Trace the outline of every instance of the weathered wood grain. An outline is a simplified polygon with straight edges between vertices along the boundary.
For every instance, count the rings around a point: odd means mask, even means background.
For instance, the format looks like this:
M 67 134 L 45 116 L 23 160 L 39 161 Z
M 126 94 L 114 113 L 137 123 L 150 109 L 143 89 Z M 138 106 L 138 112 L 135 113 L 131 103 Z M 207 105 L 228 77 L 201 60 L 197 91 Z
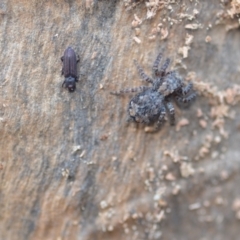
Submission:
M 1 0 L 0 5 L 0 32 L 1 36 L 0 81 L 0 239 L 8 240 L 43 239 L 80 239 L 228 239 L 238 239 L 240 207 L 232 206 L 240 197 L 239 125 L 240 121 L 239 104 L 212 103 L 219 97 L 199 88 L 201 83 L 212 84 L 218 89 L 209 91 L 222 92 L 236 84 L 240 84 L 240 33 L 235 20 L 228 17 L 227 10 L 231 9 L 231 5 L 221 5 L 220 1 L 181 1 L 167 4 L 151 19 L 145 19 L 136 29 L 132 27 L 134 15 L 143 20 L 146 16 L 147 9 L 144 1 L 136 2 L 136 6 L 127 11 L 124 1 L 108 0 L 91 1 Z M 116 97 L 108 93 L 124 88 L 142 85 L 132 59 L 136 59 L 149 75 L 154 60 L 161 48 L 165 48 L 165 55 L 170 58 L 185 78 L 191 72 L 195 72 L 194 82 L 199 92 L 199 98 L 189 110 L 176 110 L 177 129 L 166 124 L 162 131 L 153 134 L 144 132 L 144 127 L 126 124 L 126 109 L 130 96 Z M 64 78 L 61 74 L 62 65 L 60 58 L 67 46 L 72 46 L 81 59 L 78 65 L 79 80 L 76 91 L 72 93 L 61 87 Z M 219 117 L 228 136 L 214 126 L 214 109 L 225 107 L 226 114 Z M 179 48 L 185 46 L 186 33 L 194 37 L 185 60 L 178 53 Z M 184 27 L 192 23 L 201 25 L 198 30 L 189 30 Z M 192 21 L 186 16 L 181 19 L 179 14 L 194 15 L 194 10 L 198 11 Z M 180 126 L 181 120 L 187 118 L 186 126 Z M 155 33 L 159 22 L 162 33 Z M 222 12 L 222 24 L 216 24 Z M 167 29 L 169 35 L 161 41 Z

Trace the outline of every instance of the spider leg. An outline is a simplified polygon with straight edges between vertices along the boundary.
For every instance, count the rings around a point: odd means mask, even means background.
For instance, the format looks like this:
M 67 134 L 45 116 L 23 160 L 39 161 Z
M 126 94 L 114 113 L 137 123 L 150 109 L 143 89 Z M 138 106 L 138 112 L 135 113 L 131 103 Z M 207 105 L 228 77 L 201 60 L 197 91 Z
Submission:
M 111 94 L 115 95 L 119 95 L 127 93 L 140 92 L 142 92 L 146 90 L 147 89 L 149 88 L 146 86 L 139 86 L 141 87 L 132 88 L 122 89 L 122 90 L 110 92 Z
M 153 68 L 152 69 L 156 76 L 159 76 L 160 74 L 158 67 L 163 55 L 163 52 L 160 52 L 157 57 L 155 61 L 154 60 Z
M 190 83 L 189 84 L 183 87 L 182 86 L 181 92 L 182 93 L 180 93 L 176 96 L 176 100 L 180 103 L 182 102 L 183 103 L 188 103 L 192 101 L 196 98 L 196 94 L 197 93 L 193 92 L 190 94 L 189 94 L 192 89 L 193 89 L 193 85 L 194 84 Z
M 155 81 L 153 85 L 153 90 L 156 91 L 157 91 L 162 84 L 164 79 L 164 77 L 158 77 Z
M 169 101 L 166 103 L 166 107 L 169 113 L 170 121 L 170 125 L 174 125 L 175 123 L 175 112 L 173 104 Z
M 177 77 L 177 73 L 176 70 L 172 70 L 168 72 L 167 75 L 169 75 L 176 78 Z
M 127 116 L 126 121 L 127 123 L 131 123 L 134 122 L 134 118 L 130 116 Z
M 194 92 L 189 95 L 187 96 L 176 96 L 176 100 L 180 103 L 188 103 L 192 101 L 196 98 L 197 94 Z
M 170 59 L 168 57 L 165 61 L 165 62 L 162 66 L 159 71 L 159 75 L 162 76 L 166 75 L 166 71 L 170 63 Z
M 153 81 L 153 79 L 146 74 L 144 72 L 143 68 L 138 64 L 136 60 L 134 60 L 134 62 L 137 68 L 139 74 L 142 79 L 147 82 L 152 83 Z
M 182 88 L 182 93 L 183 95 L 187 95 L 192 89 L 193 88 L 193 84 L 191 83 L 190 82 L 187 86 L 183 87 Z
M 160 114 L 155 128 L 156 128 L 156 130 L 160 128 L 164 123 L 165 122 L 166 110 L 165 106 L 162 106 Z

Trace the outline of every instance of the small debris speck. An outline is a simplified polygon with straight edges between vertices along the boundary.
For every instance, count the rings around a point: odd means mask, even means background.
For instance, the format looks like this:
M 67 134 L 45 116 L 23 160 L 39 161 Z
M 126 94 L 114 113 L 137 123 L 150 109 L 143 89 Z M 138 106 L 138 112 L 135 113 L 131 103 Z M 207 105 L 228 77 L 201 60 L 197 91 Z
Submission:
M 202 120 L 199 120 L 199 125 L 203 128 L 205 129 L 207 127 L 207 123 L 204 119 L 200 119 Z
M 200 208 L 201 208 L 201 204 L 197 202 L 198 203 L 194 203 L 190 205 L 189 206 L 189 210 L 196 210 Z
M 195 171 L 191 165 L 190 163 L 182 162 L 180 168 L 181 176 L 185 178 L 189 178 L 188 177 L 193 175 L 195 172 Z
M 208 35 L 205 39 L 206 44 L 207 43 L 211 42 L 212 38 L 209 36 Z
M 197 29 L 201 28 L 201 24 L 194 23 L 196 24 L 192 23 L 194 24 L 189 24 L 185 25 L 185 29 L 197 30 Z
M 234 211 L 240 210 L 240 198 L 237 198 L 233 201 L 232 208 Z
M 185 118 L 181 119 L 177 124 L 176 127 L 176 131 L 180 131 L 181 127 L 185 126 L 189 124 L 189 120 Z
M 135 28 L 135 35 L 138 36 L 140 35 L 140 28 Z
M 111 225 L 109 226 L 108 227 L 108 231 L 110 232 L 114 230 L 113 226 Z
M 171 173 L 167 173 L 167 176 L 166 174 L 165 179 L 169 181 L 173 181 L 177 179 L 176 178 L 173 174 L 174 173 L 169 172 Z
M 179 185 L 177 185 L 173 188 L 172 193 L 173 195 L 177 195 L 180 191 L 181 190 L 181 186 Z
M 227 171 L 223 170 L 223 172 L 222 170 L 220 174 L 221 180 L 227 180 L 229 177 L 229 173 Z
M 80 150 L 81 150 L 81 146 L 79 145 L 75 145 L 77 146 L 73 146 L 73 153 L 75 153 Z
M 108 203 L 104 200 L 100 202 L 100 206 L 103 210 L 104 209 L 108 206 Z
M 168 34 L 168 29 L 167 28 L 163 28 L 160 30 L 161 36 L 161 40 L 163 40 L 167 38 L 169 33 Z
M 138 37 L 134 36 L 136 37 L 133 37 L 133 39 L 136 43 L 140 44 L 141 42 L 141 41 Z
M 199 107 L 197 110 L 197 117 L 199 118 L 203 116 L 203 113 L 201 109 Z
M 189 46 L 193 41 L 194 36 L 187 33 L 185 39 L 185 45 Z
M 67 178 L 69 175 L 69 170 L 67 169 L 62 169 L 62 176 Z
M 218 196 L 220 197 L 218 197 L 215 199 L 215 203 L 218 205 L 223 205 L 224 201 L 222 197 Z

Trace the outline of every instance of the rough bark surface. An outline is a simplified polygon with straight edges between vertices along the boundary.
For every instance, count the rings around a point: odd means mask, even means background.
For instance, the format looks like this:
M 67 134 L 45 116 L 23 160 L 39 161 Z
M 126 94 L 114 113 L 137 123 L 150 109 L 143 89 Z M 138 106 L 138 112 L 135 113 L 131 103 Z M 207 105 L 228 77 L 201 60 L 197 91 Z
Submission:
M 43 239 L 80 239 L 125 239 L 207 239 L 239 239 L 240 199 L 240 133 L 239 87 L 240 81 L 240 34 L 237 16 L 240 1 L 230 1 L 224 6 L 219 0 L 205 1 L 154 1 L 131 1 L 102 0 L 94 1 L 1 0 L 0 5 L 0 31 L 1 35 L 0 80 L 0 239 L 8 240 Z M 144 85 L 139 79 L 133 60 L 137 60 L 149 75 L 154 60 L 162 46 L 165 50 L 165 56 L 172 58 L 172 67 L 178 68 L 183 77 L 194 82 L 198 95 L 197 101 L 187 110 L 176 109 L 177 127 L 171 127 L 167 122 L 162 130 L 156 133 L 148 133 L 144 127 L 126 123 L 126 107 L 131 96 L 116 97 L 108 93 L 124 88 Z M 78 68 L 80 79 L 73 94 L 60 87 L 63 81 L 60 58 L 67 46 L 72 46 L 81 59 Z

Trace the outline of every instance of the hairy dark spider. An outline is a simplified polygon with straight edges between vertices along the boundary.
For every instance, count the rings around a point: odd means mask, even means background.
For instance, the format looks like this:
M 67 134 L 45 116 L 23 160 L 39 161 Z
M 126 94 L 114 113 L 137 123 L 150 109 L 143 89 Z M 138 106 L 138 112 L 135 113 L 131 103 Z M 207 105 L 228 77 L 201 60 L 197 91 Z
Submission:
M 137 94 L 130 101 L 128 107 L 129 120 L 149 125 L 150 124 L 155 124 L 155 128 L 158 129 L 162 126 L 165 121 L 166 112 L 168 113 L 170 124 L 173 125 L 175 124 L 175 112 L 174 107 L 172 101 L 173 100 L 180 106 L 186 105 L 193 101 L 196 97 L 196 93 L 194 92 L 192 83 L 184 84 L 182 79 L 175 70 L 171 71 L 167 71 L 171 59 L 167 58 L 160 68 L 159 65 L 163 55 L 161 51 L 158 55 L 153 65 L 153 77 L 149 77 L 143 70 L 141 66 L 134 60 L 136 66 L 139 74 L 142 79 L 152 85 L 151 87 L 146 86 L 142 86 L 135 88 L 124 89 L 117 92 L 112 92 L 112 94 L 118 95 L 126 93 L 137 92 Z

